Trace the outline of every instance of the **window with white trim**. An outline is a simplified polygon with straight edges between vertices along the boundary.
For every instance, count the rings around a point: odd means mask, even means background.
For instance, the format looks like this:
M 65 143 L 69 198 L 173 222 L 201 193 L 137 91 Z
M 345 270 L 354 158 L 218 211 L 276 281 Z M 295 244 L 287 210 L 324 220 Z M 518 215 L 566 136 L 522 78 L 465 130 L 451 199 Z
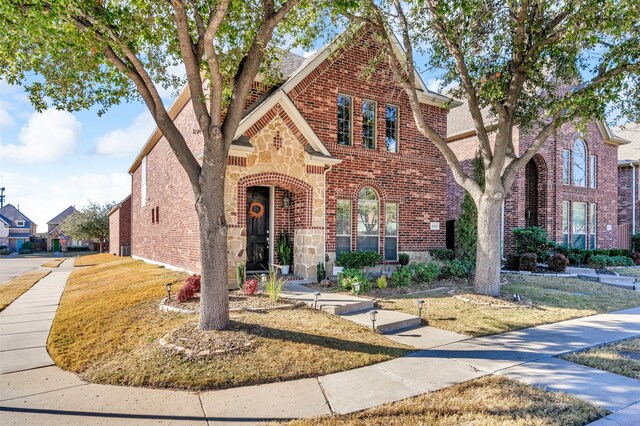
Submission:
M 597 156 L 595 155 L 591 155 L 590 158 L 590 188 L 594 188 L 594 190 L 597 186 Z
M 578 139 L 574 142 L 573 157 L 573 185 L 578 186 L 587 187 L 587 152 L 585 143 L 582 140 Z
M 376 147 L 375 137 L 376 139 L 376 102 L 374 101 L 363 99 L 362 106 L 362 139 L 363 147 L 369 149 L 375 149 Z
M 587 225 L 587 203 L 579 202 L 574 202 L 572 205 L 572 224 L 573 228 L 572 239 L 572 247 L 582 249 L 586 249 Z
M 145 207 L 147 200 L 147 158 L 146 156 L 142 158 L 141 167 L 141 192 L 140 190 L 141 198 L 141 205 Z
M 358 194 L 358 238 L 357 240 L 358 244 L 357 251 L 379 251 L 380 226 L 379 215 L 379 201 L 377 193 L 371 187 L 363 187 Z
M 597 204 L 591 203 L 589 206 L 589 249 L 596 249 L 596 245 L 597 223 Z
M 399 215 L 398 208 L 398 203 L 385 203 L 385 260 L 392 261 L 398 260 L 398 219 Z
M 337 137 L 337 143 L 341 145 L 352 145 L 352 123 L 353 113 L 352 100 L 351 96 L 343 95 L 338 95 L 337 101 L 338 105 L 337 118 L 337 128 L 338 132 Z
M 571 151 L 567 149 L 563 149 L 563 164 L 562 179 L 562 183 L 568 185 L 570 184 L 571 166 Z
M 16 222 L 16 226 L 21 227 L 25 226 L 25 221 L 19 220 L 17 221 Z
M 339 256 L 342 252 L 351 252 L 351 242 L 352 226 L 351 228 L 352 215 L 351 200 L 337 200 L 336 211 L 336 256 Z
M 385 117 L 386 127 L 385 131 L 386 149 L 388 152 L 392 152 L 397 153 L 398 149 L 399 118 L 398 116 L 399 108 L 394 105 L 386 105 Z
M 570 201 L 563 201 L 562 206 L 562 224 L 563 244 L 567 246 L 569 245 L 570 229 Z

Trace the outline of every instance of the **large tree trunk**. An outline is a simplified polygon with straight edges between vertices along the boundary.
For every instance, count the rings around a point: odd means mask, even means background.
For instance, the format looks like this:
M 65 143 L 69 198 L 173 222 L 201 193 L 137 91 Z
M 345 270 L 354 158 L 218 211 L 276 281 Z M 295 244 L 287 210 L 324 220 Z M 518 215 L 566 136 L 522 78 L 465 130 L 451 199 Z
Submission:
M 201 303 L 199 328 L 203 330 L 220 330 L 225 328 L 229 320 L 228 303 L 227 238 L 227 226 L 225 218 L 224 203 L 225 174 L 226 170 L 226 155 L 220 153 L 218 158 L 210 158 L 207 164 L 203 164 L 200 181 L 201 191 L 200 195 L 196 202 L 196 209 L 199 216 L 201 260 Z
M 497 195 L 487 187 L 487 189 L 480 199 L 478 203 L 477 244 L 476 269 L 475 272 L 474 291 L 479 294 L 484 294 L 494 296 L 499 295 L 500 272 L 501 232 L 500 233 L 503 196 Z

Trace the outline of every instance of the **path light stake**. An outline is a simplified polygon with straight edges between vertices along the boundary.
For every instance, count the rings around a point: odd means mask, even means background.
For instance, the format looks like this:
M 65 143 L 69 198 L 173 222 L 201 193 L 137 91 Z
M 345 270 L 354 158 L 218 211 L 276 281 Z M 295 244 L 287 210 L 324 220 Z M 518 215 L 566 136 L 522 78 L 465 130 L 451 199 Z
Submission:
M 370 317 L 372 324 L 372 329 L 375 330 L 375 325 L 376 317 L 378 313 L 378 311 L 377 310 L 373 310 L 371 311 L 370 312 Z
M 354 285 L 354 289 L 356 294 L 359 294 L 360 292 L 360 283 L 358 282 L 357 281 Z
M 167 291 L 167 300 L 170 301 L 171 301 L 171 289 L 172 283 L 167 283 L 166 282 L 165 287 Z
M 314 295 L 314 309 L 317 309 L 318 299 L 321 294 L 320 292 L 315 292 Z
M 418 315 L 421 319 L 422 318 L 421 311 L 422 313 L 423 306 L 425 302 L 424 300 L 418 300 L 417 303 L 418 311 Z

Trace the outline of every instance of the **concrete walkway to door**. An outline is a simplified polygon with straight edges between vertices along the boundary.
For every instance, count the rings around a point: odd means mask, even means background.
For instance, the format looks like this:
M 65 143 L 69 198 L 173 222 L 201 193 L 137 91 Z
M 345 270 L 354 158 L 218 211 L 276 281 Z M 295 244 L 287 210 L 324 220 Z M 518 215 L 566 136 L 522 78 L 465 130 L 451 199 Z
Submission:
M 53 366 L 44 346 L 65 282 L 71 270 L 71 262 L 67 261 L 0 313 L 0 351 L 2 370 L 0 378 L 0 422 L 3 426 L 17 424 L 206 424 L 252 424 L 262 421 L 347 413 L 437 390 L 488 374 L 500 374 L 537 385 L 570 393 L 618 413 L 616 420 L 621 424 L 633 417 L 640 400 L 640 381 L 557 360 L 556 355 L 630 337 L 640 335 L 640 308 L 589 317 L 482 338 L 461 340 L 418 351 L 404 357 L 366 367 L 314 378 L 207 392 L 191 392 L 102 385 L 86 383 L 73 374 Z M 400 332 L 389 337 L 428 342 L 431 331 L 419 328 L 409 331 L 413 336 Z

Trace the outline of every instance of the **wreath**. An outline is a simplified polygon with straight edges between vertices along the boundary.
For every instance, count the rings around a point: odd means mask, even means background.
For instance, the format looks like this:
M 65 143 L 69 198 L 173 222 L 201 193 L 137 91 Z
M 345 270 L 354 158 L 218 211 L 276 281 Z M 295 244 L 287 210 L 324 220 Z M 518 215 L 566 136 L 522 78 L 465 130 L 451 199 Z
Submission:
M 257 201 L 254 201 L 250 203 L 249 207 L 249 211 L 248 213 L 250 217 L 254 219 L 258 219 L 262 217 L 264 213 L 265 208 L 263 204 Z

